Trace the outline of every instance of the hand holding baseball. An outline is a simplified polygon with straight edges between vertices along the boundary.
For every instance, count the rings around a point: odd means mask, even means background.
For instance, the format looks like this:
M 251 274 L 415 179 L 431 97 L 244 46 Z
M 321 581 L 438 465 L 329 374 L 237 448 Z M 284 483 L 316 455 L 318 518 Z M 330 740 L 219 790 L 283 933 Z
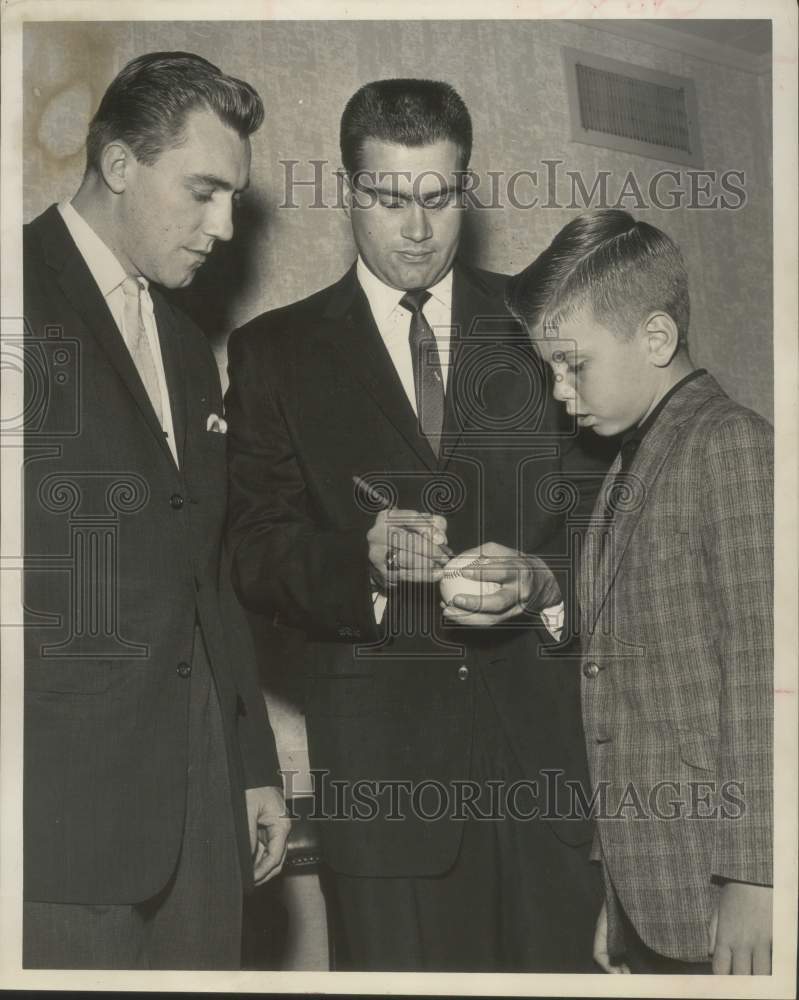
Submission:
M 527 611 L 539 611 L 557 604 L 562 600 L 555 576 L 540 557 L 525 554 L 496 543 L 488 543 L 462 553 L 444 567 L 441 588 L 445 617 L 454 622 L 481 627 L 493 626 Z

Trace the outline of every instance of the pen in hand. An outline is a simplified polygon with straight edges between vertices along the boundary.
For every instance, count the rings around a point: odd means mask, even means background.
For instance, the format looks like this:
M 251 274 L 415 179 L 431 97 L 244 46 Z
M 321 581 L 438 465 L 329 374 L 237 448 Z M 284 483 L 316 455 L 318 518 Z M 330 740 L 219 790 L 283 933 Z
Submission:
M 393 509 L 393 505 L 389 499 L 383 493 L 372 486 L 365 480 L 357 475 L 353 475 L 352 480 L 354 485 L 370 502 L 380 509 L 386 511 Z M 410 533 L 418 535 L 423 535 L 422 531 L 412 525 L 404 524 L 402 527 Z M 451 548 L 445 544 L 438 546 L 448 558 L 452 558 L 454 554 Z

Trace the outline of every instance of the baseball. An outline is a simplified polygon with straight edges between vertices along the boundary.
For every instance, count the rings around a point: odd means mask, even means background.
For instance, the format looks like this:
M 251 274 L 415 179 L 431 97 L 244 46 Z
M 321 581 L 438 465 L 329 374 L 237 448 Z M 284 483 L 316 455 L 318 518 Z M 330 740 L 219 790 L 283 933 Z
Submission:
M 449 604 L 457 594 L 475 595 L 483 597 L 497 592 L 502 587 L 499 583 L 491 581 L 483 581 L 463 576 L 463 570 L 467 568 L 477 568 L 480 564 L 479 557 L 472 555 L 462 555 L 453 557 L 445 566 L 443 576 L 440 581 L 440 589 L 443 600 Z

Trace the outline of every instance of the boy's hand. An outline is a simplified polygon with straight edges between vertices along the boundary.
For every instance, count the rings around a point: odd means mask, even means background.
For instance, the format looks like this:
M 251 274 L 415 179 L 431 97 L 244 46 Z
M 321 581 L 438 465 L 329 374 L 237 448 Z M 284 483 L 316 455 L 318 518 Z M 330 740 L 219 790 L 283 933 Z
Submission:
M 630 974 L 630 970 L 625 963 L 613 964 L 609 958 L 607 939 L 607 904 L 603 902 L 596 924 L 593 946 L 593 960 L 608 974 Z
M 771 971 L 772 919 L 772 887 L 738 882 L 728 882 L 721 888 L 718 912 L 714 916 L 710 930 L 713 974 L 721 975 L 769 975 Z
M 557 605 L 562 599 L 556 579 L 544 561 L 537 556 L 525 554 L 496 543 L 488 543 L 466 551 L 460 555 L 479 557 L 479 567 L 463 570 L 463 577 L 475 580 L 500 583 L 500 590 L 482 597 L 474 595 L 456 595 L 450 604 L 443 604 L 444 616 L 460 624 L 487 627 L 499 624 L 526 611 L 538 611 Z

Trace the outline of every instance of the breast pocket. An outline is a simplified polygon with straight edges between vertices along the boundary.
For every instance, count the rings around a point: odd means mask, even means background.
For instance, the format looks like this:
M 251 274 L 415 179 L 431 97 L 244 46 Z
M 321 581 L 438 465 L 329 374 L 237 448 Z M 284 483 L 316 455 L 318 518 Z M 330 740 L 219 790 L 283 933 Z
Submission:
M 202 436 L 200 440 L 200 447 L 205 454 L 216 457 L 217 455 L 220 461 L 224 462 L 227 449 L 227 435 L 219 432 L 206 431 Z
M 695 594 L 703 563 L 693 548 L 691 535 L 685 531 L 634 533 L 619 564 L 619 571 L 614 580 L 613 592 L 614 606 L 620 631 L 626 638 L 647 645 L 651 642 L 678 641 L 686 609 L 686 593 Z
M 662 531 L 647 530 L 634 532 L 627 545 L 622 562 L 627 567 L 636 567 L 667 563 L 688 558 L 692 548 L 691 536 L 687 530 L 671 529 L 667 528 Z M 615 544 L 616 536 L 612 533 L 611 538 Z

